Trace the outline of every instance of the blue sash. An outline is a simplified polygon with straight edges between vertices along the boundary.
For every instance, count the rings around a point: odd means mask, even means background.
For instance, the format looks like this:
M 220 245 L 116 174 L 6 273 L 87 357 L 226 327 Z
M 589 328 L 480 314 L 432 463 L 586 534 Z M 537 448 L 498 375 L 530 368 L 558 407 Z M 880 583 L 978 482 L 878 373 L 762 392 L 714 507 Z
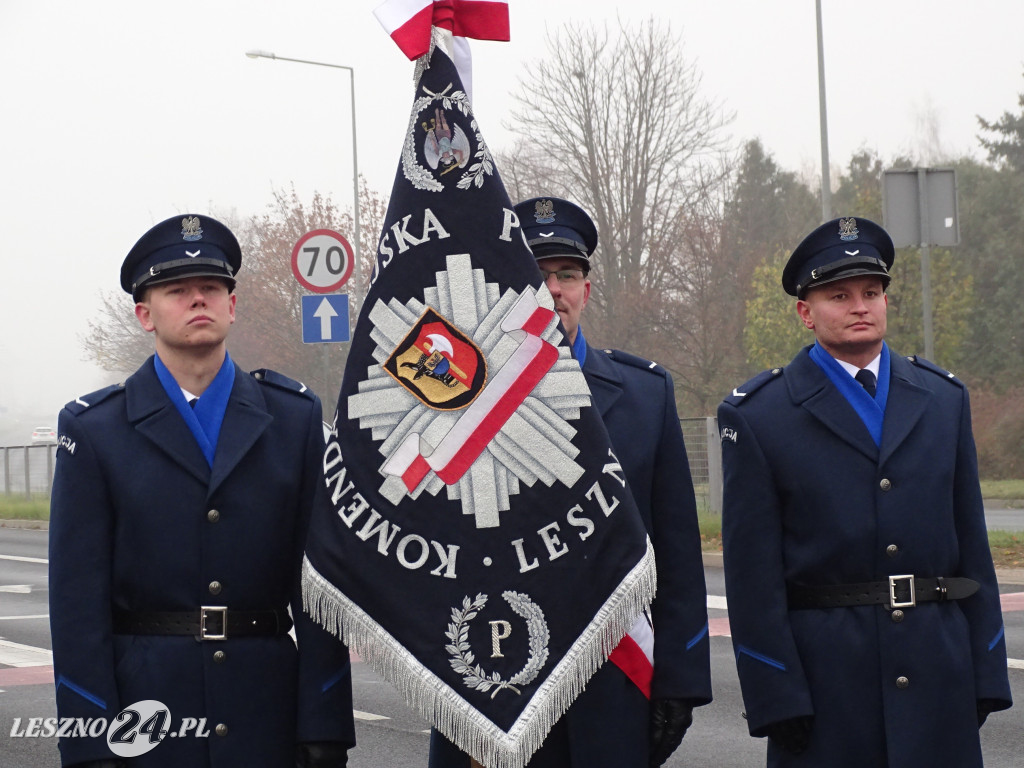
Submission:
M 876 445 L 881 446 L 882 428 L 890 381 L 890 360 L 888 346 L 883 341 L 875 398 L 869 395 L 862 385 L 845 370 L 831 355 L 816 342 L 808 353 L 812 360 L 818 365 L 855 410 L 867 428 Z
M 154 356 L 154 365 L 159 379 L 174 406 L 179 412 L 195 438 L 208 463 L 212 468 L 220 431 L 235 376 L 235 367 L 229 355 L 225 351 L 225 359 L 215 378 L 197 401 L 194 408 L 189 406 L 179 384 L 157 355 Z
M 572 344 L 572 349 L 573 355 L 577 360 L 581 368 L 582 368 L 585 362 L 587 350 L 587 344 L 581 326 L 578 326 L 576 339 Z

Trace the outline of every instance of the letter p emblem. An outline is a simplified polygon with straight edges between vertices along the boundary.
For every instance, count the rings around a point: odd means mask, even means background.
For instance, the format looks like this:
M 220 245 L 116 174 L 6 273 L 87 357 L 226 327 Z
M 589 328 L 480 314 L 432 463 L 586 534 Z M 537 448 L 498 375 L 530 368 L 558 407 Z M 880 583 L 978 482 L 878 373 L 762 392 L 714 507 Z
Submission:
M 500 648 L 500 641 L 511 636 L 511 625 L 508 621 L 502 620 L 489 621 L 491 628 L 492 650 L 491 658 L 503 658 Z

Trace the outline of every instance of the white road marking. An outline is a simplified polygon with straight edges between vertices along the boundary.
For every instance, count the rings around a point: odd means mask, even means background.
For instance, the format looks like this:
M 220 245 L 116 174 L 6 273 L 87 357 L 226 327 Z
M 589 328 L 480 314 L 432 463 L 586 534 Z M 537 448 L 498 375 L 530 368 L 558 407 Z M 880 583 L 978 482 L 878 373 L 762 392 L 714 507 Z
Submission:
M 0 560 L 8 560 L 20 562 L 24 562 L 42 564 L 48 564 L 48 559 L 9 555 L 0 555 Z
M 0 585 L 0 592 L 27 594 L 31 592 L 31 585 Z
M 355 710 L 353 710 L 353 715 L 355 719 L 370 721 L 385 720 L 391 719 L 389 717 Z
M 0 664 L 15 667 L 26 667 L 53 665 L 52 651 L 46 649 L 34 647 L 0 639 Z
M 39 614 L 35 615 L 22 615 L 0 616 L 0 621 L 15 620 L 26 620 L 49 619 L 49 614 Z

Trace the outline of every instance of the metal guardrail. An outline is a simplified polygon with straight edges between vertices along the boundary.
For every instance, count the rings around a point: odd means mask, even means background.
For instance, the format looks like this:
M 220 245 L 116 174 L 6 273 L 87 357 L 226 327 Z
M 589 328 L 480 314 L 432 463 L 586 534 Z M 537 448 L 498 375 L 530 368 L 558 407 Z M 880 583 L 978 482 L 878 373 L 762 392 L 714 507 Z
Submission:
M 699 510 L 717 514 L 721 514 L 722 506 L 723 482 L 720 444 L 716 417 L 680 418 L 680 420 L 694 489 Z
M 52 443 L 21 446 L 1 447 L 3 469 L 0 493 L 8 497 L 19 496 L 30 500 L 35 497 L 48 496 L 51 491 L 57 445 Z

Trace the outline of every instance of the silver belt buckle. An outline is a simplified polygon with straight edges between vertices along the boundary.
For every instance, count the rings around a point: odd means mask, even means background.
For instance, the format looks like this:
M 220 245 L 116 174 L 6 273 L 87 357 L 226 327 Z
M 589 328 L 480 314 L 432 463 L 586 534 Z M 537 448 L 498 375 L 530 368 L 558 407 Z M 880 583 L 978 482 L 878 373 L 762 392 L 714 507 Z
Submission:
M 889 583 L 890 609 L 916 607 L 916 599 L 914 575 L 895 575 L 889 577 Z M 896 590 L 897 584 L 902 581 L 906 581 L 909 588 L 910 601 L 898 602 L 896 598 Z
M 200 640 L 226 640 L 227 610 L 226 606 L 202 606 L 200 610 L 201 611 L 200 624 Z M 207 620 L 209 616 L 220 614 L 221 624 L 221 630 L 218 635 L 207 630 Z

